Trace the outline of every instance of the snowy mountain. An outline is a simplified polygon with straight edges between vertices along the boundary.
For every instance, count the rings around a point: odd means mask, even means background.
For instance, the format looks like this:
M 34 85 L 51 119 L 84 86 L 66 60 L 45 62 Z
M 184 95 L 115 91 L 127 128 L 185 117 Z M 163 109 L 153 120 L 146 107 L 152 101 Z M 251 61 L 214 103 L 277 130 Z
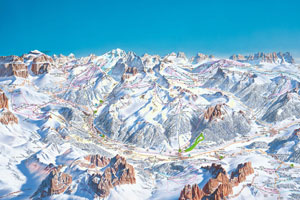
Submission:
M 50 56 L 36 50 L 19 56 L 0 56 L 0 199 L 177 199 L 261 199 L 288 198 L 297 199 L 300 185 L 298 180 L 300 169 L 298 129 L 300 125 L 299 68 L 290 53 L 259 53 L 248 56 L 234 55 L 229 59 L 221 59 L 199 53 L 190 59 L 183 52 L 173 53 L 163 56 L 146 54 L 139 56 L 132 52 L 116 49 L 101 55 L 91 55 L 79 58 L 72 54 Z
M 277 52 L 269 53 L 258 52 L 257 54 L 245 56 L 240 54 L 234 55 L 231 56 L 230 59 L 242 62 L 257 63 L 267 63 L 286 64 L 284 63 L 291 64 L 295 64 L 295 62 L 293 58 L 289 52 L 285 52 L 285 53 L 280 52 L 276 53 Z

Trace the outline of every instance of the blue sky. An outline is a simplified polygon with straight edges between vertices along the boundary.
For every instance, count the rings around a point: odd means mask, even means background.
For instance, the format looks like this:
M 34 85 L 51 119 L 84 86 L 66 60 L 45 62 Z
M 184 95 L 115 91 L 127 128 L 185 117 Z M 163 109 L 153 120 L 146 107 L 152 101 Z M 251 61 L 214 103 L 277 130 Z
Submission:
M 243 0 L 180 0 L 126 0 L 93 0 L 53 0 L 49 1 L 43 0 L 0 0 L 0 36 L 1 40 L 0 49 L 0 55 L 8 55 L 13 54 L 20 55 L 34 49 L 45 51 L 50 51 L 49 54 L 68 54 L 72 52 L 79 57 L 92 53 L 101 54 L 115 48 L 119 48 L 139 54 L 147 53 L 164 55 L 171 52 L 183 51 L 190 56 L 198 52 L 220 56 L 228 56 L 234 53 L 253 53 L 259 51 L 290 51 L 296 57 L 300 57 L 300 1 L 294 0 Z

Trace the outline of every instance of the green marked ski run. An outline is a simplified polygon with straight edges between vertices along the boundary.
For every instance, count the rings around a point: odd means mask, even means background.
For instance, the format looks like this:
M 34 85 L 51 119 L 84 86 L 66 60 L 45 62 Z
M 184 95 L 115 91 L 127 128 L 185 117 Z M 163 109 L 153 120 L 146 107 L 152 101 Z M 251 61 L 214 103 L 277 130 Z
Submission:
M 190 148 L 183 150 L 186 152 L 188 152 L 194 149 L 198 144 L 200 142 L 204 140 L 204 136 L 202 132 L 196 139 L 196 140 L 193 145 L 189 147 Z

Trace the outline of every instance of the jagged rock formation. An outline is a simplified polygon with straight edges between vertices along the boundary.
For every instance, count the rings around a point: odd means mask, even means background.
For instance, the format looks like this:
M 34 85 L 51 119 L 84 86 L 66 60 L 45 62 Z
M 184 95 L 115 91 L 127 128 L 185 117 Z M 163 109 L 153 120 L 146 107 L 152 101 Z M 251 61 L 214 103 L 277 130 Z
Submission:
M 208 170 L 214 177 L 218 177 L 216 176 L 221 173 L 226 174 L 226 170 L 219 164 L 213 163 L 212 164 L 211 166 L 206 166 L 201 168 Z
M 130 52 L 126 55 L 122 55 L 124 56 L 120 59 L 118 61 L 112 69 L 111 74 L 112 78 L 116 80 L 117 81 L 121 81 L 126 79 L 137 74 L 138 73 L 144 73 L 145 71 L 143 62 L 141 58 L 132 52 Z
M 3 91 L 0 89 L 0 109 L 3 108 L 9 109 L 8 108 L 8 99 Z
M 222 104 L 217 104 L 217 105 L 209 107 L 204 114 L 204 118 L 210 121 L 214 120 L 212 119 L 219 118 L 219 120 L 222 116 L 222 112 L 221 110 Z
M 251 161 L 243 164 L 239 164 L 236 171 L 232 172 L 230 180 L 228 177 L 226 171 L 221 165 L 212 164 L 211 166 L 202 167 L 208 170 L 212 174 L 212 178 L 205 184 L 202 190 L 195 184 L 191 187 L 190 185 L 186 185 L 182 191 L 180 195 L 179 200 L 191 200 L 212 199 L 219 200 L 224 199 L 233 193 L 233 187 L 246 180 L 246 176 L 247 176 L 255 172 L 254 171 L 251 165 Z
M 136 183 L 135 174 L 133 166 L 127 163 L 124 157 L 122 157 L 118 155 L 117 155 L 113 158 L 112 158 L 108 166 L 105 170 L 103 174 L 94 174 L 91 178 L 91 186 L 95 192 L 97 197 L 98 195 L 101 199 L 109 195 L 109 190 L 114 187 L 118 185 L 127 184 L 134 184 Z
M 135 67 L 130 67 L 126 66 L 125 69 L 125 71 L 123 75 L 122 76 L 122 80 L 124 80 L 130 78 L 131 76 L 135 76 L 138 72 L 137 68 Z
M 8 103 L 8 99 L 3 91 L 0 88 L 0 123 L 4 124 L 5 125 L 11 124 L 18 123 L 18 119 L 13 113 L 9 111 Z
M 8 111 L 3 111 L 5 112 L 0 112 L 0 123 L 4 124 L 5 125 L 12 124 L 16 123 L 14 124 L 18 124 L 18 119 L 12 112 Z
M 44 54 L 43 54 L 39 56 L 35 58 L 34 58 L 32 63 L 31 70 L 35 75 L 46 73 L 49 71 L 54 62 L 52 58 Z
M 15 76 L 25 78 L 29 77 L 28 76 L 28 71 L 27 64 L 26 66 L 23 59 L 24 58 L 13 55 L 11 56 L 0 56 L 0 77 Z
M 271 53 L 267 53 L 259 52 L 253 55 L 245 56 L 239 54 L 230 56 L 230 59 L 243 62 L 248 61 L 252 61 L 257 60 L 268 63 L 278 63 L 282 64 L 287 63 L 294 64 L 295 62 L 293 58 L 289 52 L 284 53 L 280 52 L 276 53 L 276 52 Z
M 247 162 L 243 164 L 239 164 L 236 170 L 231 173 L 231 182 L 232 182 L 234 186 L 236 186 L 240 183 L 246 180 L 246 176 L 247 176 L 254 173 L 254 169 L 252 167 L 251 162 Z
M 232 194 L 233 193 L 232 186 L 230 183 L 229 179 L 227 176 L 226 170 L 220 165 L 216 165 L 214 164 L 211 166 L 206 167 L 213 176 L 214 177 L 210 179 L 203 188 L 203 192 L 207 195 L 212 196 L 214 196 L 214 199 L 222 199 L 230 194 Z
M 62 167 L 62 165 L 51 170 L 50 174 L 47 177 L 41 184 L 38 189 L 33 195 L 33 199 L 38 199 L 53 195 L 58 194 L 64 193 L 68 188 L 72 182 L 72 176 L 68 174 L 64 173 L 60 171 Z
M 111 159 L 104 157 L 106 156 L 102 156 L 98 154 L 94 155 L 89 155 L 83 158 L 89 162 L 89 168 L 102 167 L 104 167 L 109 164 L 110 160 Z
M 194 184 L 191 188 L 191 185 L 186 185 L 182 191 L 181 192 L 179 200 L 201 200 L 204 196 L 204 195 L 203 191 L 199 188 L 197 184 Z

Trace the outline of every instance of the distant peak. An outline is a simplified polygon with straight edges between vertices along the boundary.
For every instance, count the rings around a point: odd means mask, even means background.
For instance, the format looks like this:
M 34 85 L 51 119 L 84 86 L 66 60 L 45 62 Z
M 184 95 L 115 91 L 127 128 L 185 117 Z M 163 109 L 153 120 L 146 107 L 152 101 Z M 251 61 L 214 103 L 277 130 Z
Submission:
M 75 58 L 75 55 L 72 53 L 71 53 L 67 56 L 70 58 Z
M 237 54 L 230 56 L 230 59 L 242 62 L 263 62 L 267 63 L 286 64 L 284 63 L 294 64 L 295 62 L 290 52 L 286 52 L 284 53 L 280 52 L 276 53 L 277 52 L 270 53 L 258 52 L 258 53 L 247 55 L 249 56 L 240 55 L 242 54 Z
M 106 53 L 106 54 L 116 56 L 114 57 L 122 56 L 126 55 L 126 52 L 123 50 L 119 48 L 115 49 L 114 49 Z
M 178 52 L 177 54 L 177 58 L 180 58 L 187 59 L 187 58 L 184 52 Z
M 208 55 L 201 53 L 197 52 L 199 53 L 195 54 L 197 55 L 191 58 L 191 62 L 195 64 L 200 62 L 204 60 L 214 58 L 214 56 L 212 55 Z

